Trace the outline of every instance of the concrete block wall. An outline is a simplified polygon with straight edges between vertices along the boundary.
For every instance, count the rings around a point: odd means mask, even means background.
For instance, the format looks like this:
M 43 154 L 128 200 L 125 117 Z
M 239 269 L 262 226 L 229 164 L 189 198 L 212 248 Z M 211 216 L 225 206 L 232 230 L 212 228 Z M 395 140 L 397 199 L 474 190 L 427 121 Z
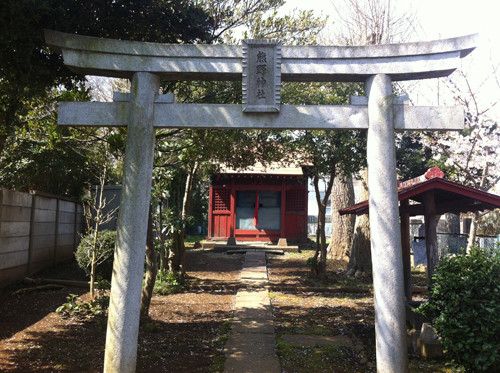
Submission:
M 0 193 L 0 287 L 64 260 L 71 259 L 78 244 L 80 235 L 84 228 L 83 208 L 79 202 L 53 196 L 39 192 L 27 193 L 2 189 Z
M 118 213 L 118 209 L 120 204 L 121 192 L 122 187 L 119 185 L 105 185 L 103 195 L 103 199 L 105 202 L 105 206 L 102 213 L 105 216 L 113 211 L 115 211 L 111 220 L 107 223 L 100 226 L 99 230 L 116 230 L 117 219 Z M 98 202 L 99 200 L 100 190 L 100 186 L 94 186 L 92 189 L 92 193 Z M 95 212 L 93 209 L 92 212 L 93 217 L 95 216 Z

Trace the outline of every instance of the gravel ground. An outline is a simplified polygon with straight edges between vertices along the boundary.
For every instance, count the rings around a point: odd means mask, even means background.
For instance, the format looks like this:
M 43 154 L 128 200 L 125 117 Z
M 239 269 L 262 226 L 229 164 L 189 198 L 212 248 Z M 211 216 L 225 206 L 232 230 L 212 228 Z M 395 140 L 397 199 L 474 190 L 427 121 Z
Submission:
M 313 252 L 306 251 L 301 254 L 289 254 L 269 258 L 268 262 L 270 283 L 276 285 L 343 288 L 352 287 L 367 293 L 270 292 L 275 319 L 277 342 L 283 372 L 373 372 L 375 359 L 373 309 L 370 279 L 345 279 L 340 272 L 345 263 L 329 261 L 329 274 L 326 281 L 319 281 L 312 277 L 305 261 Z M 141 324 L 139 339 L 137 372 L 222 372 L 224 361 L 223 346 L 233 318 L 235 291 L 219 290 L 225 286 L 237 284 L 244 255 L 229 256 L 198 250 L 189 250 L 187 254 L 188 285 L 205 285 L 204 291 L 187 290 L 177 294 L 153 296 L 150 318 Z M 81 295 L 84 300 L 90 296 L 83 288 L 67 288 L 34 292 L 15 295 L 14 291 L 26 285 L 19 284 L 0 290 L 0 371 L 17 372 L 69 371 L 76 372 L 102 372 L 106 326 L 105 316 L 89 319 L 64 318 L 54 312 L 64 302 L 69 294 Z M 344 336 L 352 341 L 352 347 L 333 348 L 326 346 L 302 346 L 285 343 L 281 337 L 287 335 Z M 411 372 L 452 372 L 444 363 L 426 362 L 412 357 L 410 368 Z M 81 279 L 74 269 L 74 263 L 43 272 L 45 278 Z

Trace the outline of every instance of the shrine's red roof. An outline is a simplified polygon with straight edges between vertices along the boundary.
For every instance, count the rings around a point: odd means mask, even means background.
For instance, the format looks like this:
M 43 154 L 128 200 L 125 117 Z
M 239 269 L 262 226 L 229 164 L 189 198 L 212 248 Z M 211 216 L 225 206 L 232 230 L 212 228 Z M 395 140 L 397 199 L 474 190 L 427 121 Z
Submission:
M 449 212 L 455 213 L 480 211 L 485 210 L 492 210 L 500 207 L 500 196 L 482 191 L 437 177 L 419 183 L 398 189 L 398 200 L 402 201 L 410 199 L 420 203 L 406 207 L 411 216 L 423 214 L 423 207 L 422 203 L 424 194 L 429 191 L 433 191 L 434 193 L 436 214 L 441 214 Z M 350 214 L 362 215 L 368 213 L 368 201 L 364 201 L 343 209 L 338 210 L 341 215 Z
M 258 161 L 255 165 L 242 169 L 234 169 L 226 166 L 222 166 L 218 174 L 227 174 L 250 175 L 289 175 L 302 176 L 304 175 L 303 171 L 302 164 L 284 164 L 273 162 L 268 165 L 264 165 Z

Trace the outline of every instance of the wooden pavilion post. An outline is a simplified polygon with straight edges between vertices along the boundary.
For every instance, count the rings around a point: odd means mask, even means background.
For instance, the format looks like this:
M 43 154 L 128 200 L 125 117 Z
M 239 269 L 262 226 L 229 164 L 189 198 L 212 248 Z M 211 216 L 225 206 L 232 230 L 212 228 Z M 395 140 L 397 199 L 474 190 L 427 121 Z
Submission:
M 427 259 L 427 279 L 429 280 L 433 277 L 434 270 L 439 260 L 439 255 L 437 245 L 437 224 L 436 219 L 435 204 L 434 191 L 431 190 L 425 193 L 423 197 L 424 212 L 425 232 L 426 253 Z
M 401 241 L 402 249 L 403 268 L 404 284 L 404 291 L 407 303 L 412 300 L 412 290 L 411 271 L 410 248 L 410 216 L 408 212 L 404 212 L 400 214 Z M 410 205 L 408 200 L 403 200 L 399 202 L 401 207 L 406 208 Z M 402 209 L 400 208 L 400 212 Z
M 281 201 L 280 220 L 281 218 L 280 227 L 280 237 L 278 241 L 279 242 L 285 242 L 280 240 L 282 240 L 282 239 L 286 241 L 286 213 L 287 215 L 286 206 L 286 205 L 287 182 L 285 178 L 283 178 L 281 184 Z
M 236 244 L 235 236 L 236 216 L 236 194 L 234 178 L 231 178 L 230 191 L 231 195 L 230 200 L 230 212 L 231 210 L 230 217 L 228 222 L 229 228 L 228 226 L 229 230 L 228 244 Z

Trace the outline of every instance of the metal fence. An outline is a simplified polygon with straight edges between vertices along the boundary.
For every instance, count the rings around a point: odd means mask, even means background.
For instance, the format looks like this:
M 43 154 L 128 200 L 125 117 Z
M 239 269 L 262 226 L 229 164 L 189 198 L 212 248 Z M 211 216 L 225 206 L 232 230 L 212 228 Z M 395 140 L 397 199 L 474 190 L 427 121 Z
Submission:
M 468 234 L 448 233 L 441 233 L 437 232 L 437 242 L 440 255 L 453 254 L 461 252 L 462 249 L 466 248 L 468 240 Z M 412 244 L 413 251 L 417 250 L 421 247 L 425 248 L 424 226 L 423 223 L 411 223 L 410 228 L 411 233 L 410 237 Z M 478 246 L 490 249 L 500 249 L 500 236 L 489 236 L 477 235 L 475 244 Z M 317 216 L 308 216 L 308 236 L 316 236 L 317 222 Z M 329 216 L 327 216 L 325 227 L 327 237 L 331 236 L 331 220 Z
M 308 232 L 308 236 L 316 236 L 317 230 L 318 221 L 318 217 L 317 216 L 309 215 L 308 218 L 308 223 L 307 228 Z M 326 215 L 325 220 L 325 232 L 327 237 L 330 237 L 332 233 L 331 215 Z

